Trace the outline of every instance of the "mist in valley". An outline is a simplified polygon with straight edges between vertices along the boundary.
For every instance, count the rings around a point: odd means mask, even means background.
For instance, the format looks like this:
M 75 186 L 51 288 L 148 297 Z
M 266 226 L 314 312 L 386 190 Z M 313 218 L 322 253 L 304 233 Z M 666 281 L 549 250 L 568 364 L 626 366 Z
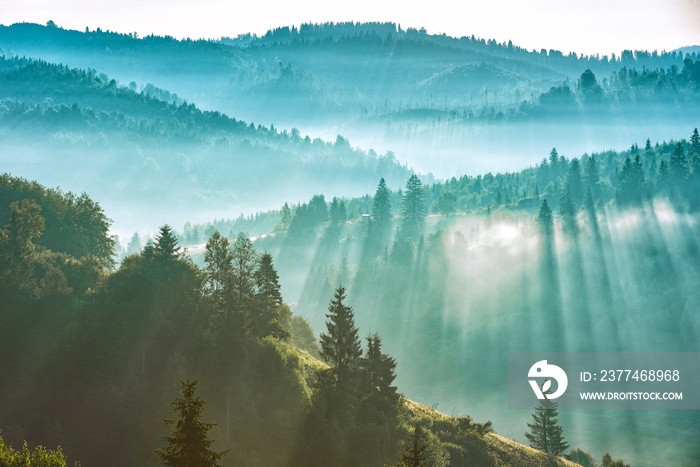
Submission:
M 161 389 L 186 374 L 202 374 L 219 428 L 214 431 L 240 461 L 286 463 L 298 440 L 289 433 L 331 433 L 316 411 L 327 394 L 316 378 L 319 334 L 325 332 L 329 302 L 340 284 L 346 288 L 361 338 L 378 332 L 385 353 L 397 359 L 396 384 L 406 397 L 454 416 L 470 414 L 477 422 L 493 421 L 496 433 L 523 443 L 532 411 L 507 410 L 507 352 L 700 352 L 700 189 L 700 136 L 687 137 L 700 118 L 700 60 L 696 52 L 624 51 L 619 57 L 565 55 L 555 50 L 528 51 L 515 45 L 472 37 L 453 38 L 387 23 L 339 23 L 275 29 L 263 36 L 243 35 L 210 42 L 90 30 L 69 32 L 53 24 L 0 26 L 0 161 L 2 165 L 0 244 L 7 252 L 13 219 L 23 216 L 46 216 L 47 234 L 30 236 L 22 244 L 28 285 L 0 285 L 17 310 L 37 309 L 48 317 L 53 303 L 71 310 L 61 321 L 67 368 L 90 381 L 79 360 L 68 357 L 95 343 L 80 332 L 109 329 L 109 347 L 84 365 L 94 370 L 109 361 L 116 371 L 101 376 L 92 403 L 126 428 L 130 422 L 108 404 L 136 398 L 152 417 L 142 425 L 152 431 L 164 413 L 153 405 L 152 385 Z M 607 450 L 635 466 L 694 465 L 700 462 L 700 415 L 697 410 L 560 411 L 566 441 L 599 457 Z M 224 258 L 236 249 L 270 254 L 282 288 L 276 302 L 285 313 L 285 332 L 255 334 L 242 324 L 247 308 L 232 328 L 218 322 L 220 285 L 211 279 L 211 244 L 217 238 Z M 19 413 L 8 409 L 16 423 L 9 431 L 15 442 L 28 432 L 70 442 L 71 432 L 61 428 L 62 416 L 77 428 L 81 419 L 56 412 L 24 426 Z M 270 455 L 263 436 L 268 426 L 284 435 L 285 450 Z M 229 432 L 231 399 L 242 415 L 231 430 L 246 440 L 238 446 Z M 147 459 L 154 447 L 141 439 L 127 459 Z M 88 239 L 93 234 L 103 245 L 98 262 Z M 20 312 L 6 332 L 29 325 Z M 40 371 L 12 369 L 31 383 Z M 57 397 L 75 403 L 69 387 L 59 387 Z M 45 192 L 38 208 L 22 200 Z M 136 383 L 133 388 L 119 388 L 119 374 Z M 179 333 L 191 325 L 196 330 L 181 344 Z M 67 248 L 69 234 L 80 238 L 80 248 Z M 2 387 L 23 403 L 29 403 L 10 385 Z M 75 318 L 93 309 L 102 311 L 85 321 Z M 91 207 L 89 221 L 81 220 L 83 203 Z M 84 200 L 78 193 L 87 193 L 105 213 Z M 49 359 L 41 345 L 31 355 Z M 276 394 L 275 374 L 286 378 Z M 395 452 L 378 450 L 386 463 Z M 30 180 L 59 190 L 38 189 Z M 304 354 L 296 354 L 302 334 Z M 97 224 L 94 232 L 80 223 Z
M 531 413 L 507 409 L 507 352 L 670 352 L 697 351 L 700 323 L 696 311 L 700 305 L 697 264 L 699 257 L 698 216 L 673 209 L 666 200 L 657 200 L 641 208 L 618 211 L 613 208 L 599 209 L 593 218 L 586 211 L 577 214 L 578 233 L 564 232 L 558 221 L 551 236 L 543 236 L 533 215 L 496 210 L 490 215 L 429 216 L 426 234 L 419 242 L 398 239 L 387 244 L 385 252 L 369 258 L 366 250 L 378 248 L 367 243 L 366 228 L 359 220 L 342 227 L 328 226 L 302 245 L 272 237 L 258 240 L 255 247 L 273 252 L 285 293 L 294 310 L 308 319 L 317 333 L 323 331 L 328 302 L 337 283 L 346 284 L 359 327 L 364 334 L 376 332 L 383 336 L 387 351 L 398 359 L 398 383 L 408 397 L 448 413 L 469 414 L 479 421 L 492 420 L 498 433 L 522 442 Z M 698 411 L 560 411 L 564 432 L 569 444 L 600 456 L 607 449 L 634 465 L 653 466 L 669 462 L 690 466 L 700 458 L 696 440 L 700 429 Z

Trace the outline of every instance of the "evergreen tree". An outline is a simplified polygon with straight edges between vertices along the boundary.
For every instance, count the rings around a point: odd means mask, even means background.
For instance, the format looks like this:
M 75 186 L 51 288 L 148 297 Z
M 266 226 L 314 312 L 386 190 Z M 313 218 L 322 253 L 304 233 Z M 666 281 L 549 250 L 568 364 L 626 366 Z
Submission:
M 439 213 L 443 215 L 447 215 L 454 214 L 457 209 L 457 198 L 452 192 L 448 191 L 439 196 L 437 203 L 437 209 Z
M 386 230 L 391 225 L 392 215 L 391 209 L 390 194 L 385 182 L 384 178 L 381 178 L 373 199 L 372 212 L 372 219 L 379 228 L 381 230 Z
M 329 217 L 331 224 L 338 225 L 345 223 L 347 217 L 346 206 L 344 201 L 334 196 L 329 209 Z
M 395 378 L 396 363 L 395 359 L 381 352 L 381 338 L 377 333 L 367 336 L 367 348 L 364 356 L 359 363 L 362 375 L 362 391 L 367 407 L 379 418 L 378 422 L 395 420 L 398 414 L 398 405 L 399 399 L 396 386 L 391 385 Z
M 289 229 L 292 219 L 292 215 L 291 210 L 287 202 L 286 201 L 282 208 L 281 213 L 281 221 L 282 225 L 285 230 Z
M 255 307 L 251 321 L 253 332 L 257 337 L 261 337 L 272 336 L 279 339 L 283 339 L 289 336 L 289 332 L 284 328 L 283 324 L 289 317 L 289 309 L 283 306 L 278 275 L 273 265 L 272 256 L 266 252 L 260 257 L 259 266 L 255 273 L 255 282 L 257 291 Z
M 141 252 L 141 241 L 138 232 L 135 232 L 128 244 L 126 254 L 129 255 L 137 254 Z
M 688 164 L 682 144 L 678 142 L 674 149 L 670 159 L 669 168 L 670 176 L 673 184 L 678 187 L 683 185 L 688 176 Z
M 645 145 L 645 151 L 648 151 L 652 149 L 652 146 L 649 138 L 647 138 Z
M 558 169 L 560 161 L 558 153 L 555 147 L 550 153 L 549 161 L 549 165 L 551 173 L 551 178 L 554 179 L 560 174 Z
M 700 136 L 696 127 L 691 135 L 690 142 L 690 147 L 688 153 L 689 158 L 695 155 L 700 156 Z
M 219 466 L 218 461 L 229 451 L 215 452 L 210 449 L 214 441 L 208 438 L 208 432 L 216 425 L 202 422 L 201 418 L 206 402 L 196 395 L 196 389 L 197 381 L 188 381 L 181 382 L 182 394 L 171 403 L 179 416 L 178 420 L 163 420 L 167 424 L 173 426 L 170 435 L 162 438 L 167 444 L 164 448 L 159 448 L 156 452 L 165 465 L 175 467 L 212 467 Z
M 178 242 L 172 227 L 166 224 L 161 227 L 154 246 L 154 253 L 156 257 L 168 260 L 176 258 L 178 256 L 179 252 Z
M 662 160 L 659 165 L 659 173 L 657 185 L 657 189 L 663 192 L 668 193 L 671 187 L 671 181 L 669 169 L 668 164 L 665 160 Z
M 563 434 L 563 429 L 558 422 L 558 405 L 550 399 L 545 399 L 540 401 L 533 414 L 533 423 L 528 425 L 530 432 L 524 434 L 529 441 L 530 446 L 551 455 L 558 456 L 567 450 L 569 446 L 564 439 Z
M 567 186 L 570 191 L 570 196 L 575 207 L 580 206 L 584 195 L 584 184 L 582 178 L 581 167 L 578 159 L 574 158 L 570 163 L 566 179 Z
M 409 179 L 406 186 L 406 190 L 403 196 L 401 204 L 401 215 L 403 216 L 402 231 L 403 236 L 417 238 L 421 235 L 423 227 L 425 223 L 426 212 L 425 201 L 425 195 L 422 190 L 422 186 L 420 180 L 416 175 L 412 175 Z
M 553 216 L 552 211 L 548 204 L 546 199 L 544 199 L 541 206 L 539 213 L 536 219 L 540 227 L 541 232 L 545 235 L 551 235 L 553 232 Z
M 346 297 L 345 288 L 340 284 L 335 292 L 334 298 L 330 303 L 326 324 L 327 332 L 320 335 L 321 357 L 331 366 L 337 377 L 338 386 L 342 387 L 349 383 L 350 378 L 357 369 L 362 351 L 357 329 L 354 322 L 354 315 L 351 307 L 347 306 L 343 303 Z
M 233 281 L 233 254 L 230 248 L 230 241 L 216 230 L 211 236 L 206 245 L 204 260 L 205 260 L 204 277 L 204 289 L 207 293 L 212 305 L 214 314 L 220 314 L 230 312 L 230 305 L 233 298 L 231 289 Z
M 594 229 L 597 229 L 597 220 L 595 204 L 590 187 L 588 187 L 585 198 L 584 199 L 583 208 L 588 215 L 589 219 L 594 227 Z
M 565 187 L 564 194 L 560 200 L 560 210 L 559 210 L 563 225 L 564 231 L 572 235 L 577 235 L 576 211 L 577 211 L 573 201 L 571 191 L 568 183 Z
M 258 256 L 254 249 L 251 241 L 244 233 L 240 233 L 237 238 L 233 246 L 232 291 L 236 308 L 246 314 L 250 310 L 255 293 L 255 282 L 254 277 L 258 264 Z
M 590 189 L 595 200 L 600 194 L 600 189 L 599 185 L 600 177 L 598 168 L 594 157 L 590 156 L 587 161 L 584 170 L 583 177 L 584 185 Z
M 405 444 L 404 449 L 398 460 L 397 467 L 424 467 L 426 464 L 427 456 L 428 440 L 423 428 L 419 425 L 416 425 L 407 444 Z
M 628 156 L 624 163 L 623 168 L 618 177 L 618 184 L 615 195 L 616 202 L 621 206 L 630 205 L 640 205 L 645 196 L 645 182 L 644 171 L 638 154 L 633 163 Z
M 322 224 L 328 220 L 328 206 L 325 200 L 324 195 L 314 195 L 310 201 L 308 205 L 308 213 L 310 222 L 314 225 Z

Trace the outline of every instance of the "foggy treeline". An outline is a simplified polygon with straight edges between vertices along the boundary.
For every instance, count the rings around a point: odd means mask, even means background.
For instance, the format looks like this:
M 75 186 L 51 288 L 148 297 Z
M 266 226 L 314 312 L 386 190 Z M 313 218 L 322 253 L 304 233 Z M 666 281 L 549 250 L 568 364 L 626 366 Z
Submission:
M 198 379 L 216 451 L 229 450 L 222 465 L 393 465 L 422 445 L 426 465 L 541 465 L 544 458 L 495 436 L 492 430 L 522 443 L 530 413 L 506 410 L 508 351 L 698 351 L 700 159 L 699 113 L 700 58 L 694 51 L 625 51 L 618 57 L 581 56 L 554 50 L 528 51 L 513 44 L 472 37 L 454 38 L 387 23 L 325 23 L 209 41 L 114 33 L 98 29 L 71 32 L 51 23 L 0 26 L 0 140 L 4 173 L 0 178 L 0 400 L 0 426 L 5 443 L 57 446 L 84 465 L 155 465 L 171 402 L 181 381 Z M 695 465 L 698 461 L 698 411 L 593 411 L 559 414 L 568 444 L 600 456 L 608 449 L 635 465 Z M 340 328 L 348 339 L 347 360 L 329 351 Z

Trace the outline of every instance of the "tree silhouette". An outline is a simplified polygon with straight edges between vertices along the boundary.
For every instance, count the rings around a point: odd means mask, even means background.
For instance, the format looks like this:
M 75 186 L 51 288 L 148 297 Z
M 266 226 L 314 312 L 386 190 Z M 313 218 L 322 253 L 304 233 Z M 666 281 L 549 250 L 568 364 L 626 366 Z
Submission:
M 569 447 L 563 436 L 563 429 L 558 422 L 558 405 L 550 399 L 545 399 L 540 401 L 533 414 L 533 423 L 527 424 L 531 431 L 524 434 L 530 443 L 530 446 L 543 452 L 557 456 L 566 451 Z M 550 392 L 545 392 L 545 396 L 549 393 Z
M 373 199 L 372 212 L 372 218 L 376 225 L 377 225 L 380 232 L 387 230 L 391 223 L 392 215 L 391 209 L 390 194 L 385 182 L 384 178 L 381 178 L 377 188 Z
M 173 259 L 178 255 L 179 251 L 178 242 L 170 225 L 166 224 L 161 227 L 154 246 L 154 253 L 156 257 L 164 259 Z
M 289 332 L 284 327 L 282 323 L 289 318 L 289 308 L 283 307 L 278 274 L 274 268 L 272 260 L 272 256 L 268 253 L 264 253 L 260 258 L 259 265 L 255 273 L 256 292 L 254 309 L 250 318 L 253 334 L 259 337 L 272 336 L 276 338 L 283 339 L 289 336 Z
M 570 187 L 567 183 L 564 190 L 564 193 L 560 200 L 560 208 L 559 210 L 564 230 L 566 233 L 576 236 L 578 229 L 576 218 L 576 207 L 573 201 Z
M 696 127 L 691 135 L 690 142 L 690 147 L 688 152 L 689 156 L 696 155 L 700 156 L 700 136 Z
M 176 420 L 163 420 L 167 424 L 173 426 L 170 436 L 162 437 L 167 443 L 166 447 L 160 448 L 156 451 L 166 466 L 176 467 L 210 467 L 219 466 L 218 461 L 229 451 L 215 452 L 210 449 L 214 441 L 208 438 L 208 431 L 216 425 L 201 422 L 202 413 L 206 402 L 196 395 L 196 389 L 197 381 L 187 381 L 181 382 L 182 394 L 171 403 L 180 418 Z
M 343 301 L 346 297 L 345 288 L 340 284 L 335 292 L 334 299 L 330 302 L 326 325 L 328 332 L 320 335 L 321 350 L 321 357 L 330 365 L 337 376 L 338 386 L 344 386 L 349 380 L 353 372 L 357 369 L 362 352 L 360 340 L 358 336 L 358 330 L 355 325 L 352 308 L 345 305 Z
M 426 212 L 425 201 L 425 196 L 422 190 L 422 186 L 420 180 L 416 175 L 412 175 L 409 179 L 406 186 L 406 190 L 402 199 L 401 206 L 401 214 L 403 217 L 402 232 L 404 236 L 418 238 L 422 232 L 422 229 L 425 223 Z
M 426 465 L 428 442 L 426 435 L 423 429 L 420 425 L 416 425 L 408 442 L 405 444 L 404 449 L 398 460 L 397 467 L 421 467 Z
M 536 219 L 540 227 L 541 232 L 545 235 L 551 235 L 553 232 L 553 218 L 552 211 L 548 204 L 546 199 L 544 199 L 541 206 L 539 213 Z

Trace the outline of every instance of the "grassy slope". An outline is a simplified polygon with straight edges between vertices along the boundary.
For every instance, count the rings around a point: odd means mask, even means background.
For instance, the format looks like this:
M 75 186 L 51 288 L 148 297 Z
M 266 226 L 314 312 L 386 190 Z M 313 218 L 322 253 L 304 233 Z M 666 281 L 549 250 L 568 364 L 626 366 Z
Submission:
M 547 467 L 554 466 L 573 467 L 580 465 L 560 457 L 550 458 L 542 452 L 491 432 L 485 437 L 491 451 L 498 460 L 504 465 L 522 467 Z M 303 366 L 306 380 L 308 384 L 313 377 L 314 372 L 328 367 L 325 363 L 315 358 L 305 351 L 296 348 Z M 448 418 L 449 416 L 422 404 L 406 399 L 406 408 L 410 417 L 425 416 L 435 419 Z

